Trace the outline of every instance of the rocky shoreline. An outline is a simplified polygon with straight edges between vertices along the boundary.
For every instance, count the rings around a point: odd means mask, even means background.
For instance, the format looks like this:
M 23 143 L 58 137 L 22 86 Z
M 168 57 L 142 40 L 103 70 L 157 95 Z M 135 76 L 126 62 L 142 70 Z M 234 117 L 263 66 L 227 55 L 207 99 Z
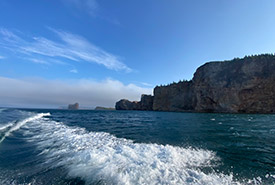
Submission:
M 199 67 L 194 74 L 192 80 L 188 81 L 182 81 L 164 86 L 156 86 L 154 89 L 154 95 L 142 95 L 141 100 L 132 102 L 124 98 L 116 103 L 116 110 L 142 110 L 165 111 L 200 112 L 234 113 L 275 113 L 275 55 L 271 54 L 263 54 L 261 55 L 249 56 L 241 59 L 237 58 L 229 61 L 217 62 L 209 62 Z

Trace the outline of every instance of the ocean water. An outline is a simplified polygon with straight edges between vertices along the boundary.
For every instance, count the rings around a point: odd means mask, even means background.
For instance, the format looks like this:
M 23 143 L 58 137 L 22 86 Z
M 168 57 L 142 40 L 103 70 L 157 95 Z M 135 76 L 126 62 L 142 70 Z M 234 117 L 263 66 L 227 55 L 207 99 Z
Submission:
M 95 111 L 81 110 L 77 111 L 59 110 L 0 109 L 0 184 L 92 184 L 275 184 L 275 115 L 261 114 L 211 114 L 132 111 Z

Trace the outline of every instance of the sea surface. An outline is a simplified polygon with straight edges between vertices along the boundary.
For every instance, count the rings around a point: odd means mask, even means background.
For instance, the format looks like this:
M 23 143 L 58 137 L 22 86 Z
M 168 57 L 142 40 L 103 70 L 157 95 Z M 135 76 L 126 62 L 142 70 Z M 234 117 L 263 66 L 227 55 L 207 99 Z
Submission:
M 109 184 L 227 184 L 275 184 L 275 115 L 263 114 L 218 114 L 131 111 L 98 111 L 84 110 L 72 111 L 66 110 L 10 109 L 0 109 L 0 185 L 21 184 Z

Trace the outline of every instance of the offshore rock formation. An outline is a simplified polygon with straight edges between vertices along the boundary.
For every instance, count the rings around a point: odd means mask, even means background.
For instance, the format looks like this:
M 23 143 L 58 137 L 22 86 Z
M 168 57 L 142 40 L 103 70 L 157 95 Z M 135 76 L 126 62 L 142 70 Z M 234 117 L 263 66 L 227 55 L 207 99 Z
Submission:
M 78 110 L 79 108 L 79 103 L 74 103 L 76 104 L 69 104 L 68 107 L 69 110 Z
M 218 62 L 210 62 L 203 65 L 197 69 L 192 80 L 175 83 L 165 86 L 155 86 L 152 107 L 146 107 L 158 111 L 180 111 L 203 112 L 215 112 L 238 113 L 275 113 L 275 56 L 268 54 L 254 56 L 246 57 L 242 59 L 234 59 L 230 61 Z M 138 109 L 127 109 L 127 107 L 122 107 L 122 109 L 129 110 L 148 110 L 141 107 Z

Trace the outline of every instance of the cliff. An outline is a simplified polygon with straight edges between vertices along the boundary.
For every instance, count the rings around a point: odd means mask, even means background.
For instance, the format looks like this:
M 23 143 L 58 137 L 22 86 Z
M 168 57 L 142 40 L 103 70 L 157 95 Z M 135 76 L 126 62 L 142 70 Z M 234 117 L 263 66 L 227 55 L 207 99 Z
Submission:
M 170 85 L 164 86 L 158 86 L 154 88 L 153 110 L 160 111 L 183 111 L 181 110 L 189 111 L 194 110 L 196 101 L 195 100 L 193 85 L 191 81 L 186 81 L 182 82 L 176 83 Z
M 235 59 L 231 61 L 223 62 L 214 62 L 208 63 L 198 68 L 193 77 L 192 82 L 194 85 L 194 94 L 196 101 L 195 111 L 204 112 L 219 112 L 242 113 L 274 113 L 275 109 L 275 97 L 274 99 L 275 91 L 275 55 L 258 55 L 260 56 L 247 57 L 240 59 Z
M 149 110 L 153 110 L 153 96 L 149 95 L 145 95 L 143 94 L 140 101 L 134 101 L 132 102 L 128 100 L 124 99 L 121 100 L 117 102 L 115 106 L 116 110 Z
M 152 106 L 152 110 L 161 111 L 181 111 L 204 112 L 216 112 L 239 113 L 275 113 L 275 55 L 265 54 L 264 55 L 252 56 L 241 59 L 234 59 L 230 61 L 218 62 L 209 62 L 199 67 L 196 71 L 192 80 L 175 83 L 165 86 L 158 86 L 154 88 L 154 96 L 152 96 L 153 103 Z M 145 110 L 141 106 L 138 110 Z M 128 109 L 132 111 L 136 109 Z M 127 110 L 127 107 L 123 107 Z

